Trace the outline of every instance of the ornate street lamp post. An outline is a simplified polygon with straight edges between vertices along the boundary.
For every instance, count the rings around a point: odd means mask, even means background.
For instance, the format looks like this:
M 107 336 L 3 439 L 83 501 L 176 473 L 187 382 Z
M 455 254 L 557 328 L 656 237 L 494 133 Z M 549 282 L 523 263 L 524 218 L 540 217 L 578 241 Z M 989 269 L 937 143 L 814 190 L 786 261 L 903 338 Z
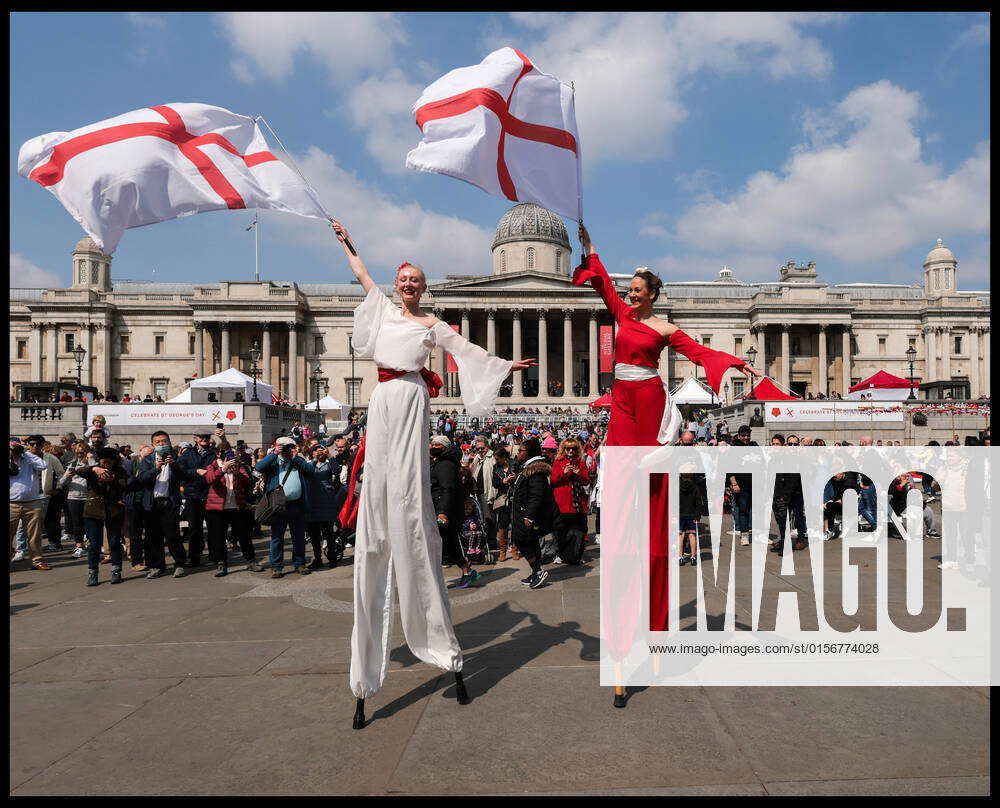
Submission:
M 915 400 L 916 398 L 912 384 L 914 380 L 914 362 L 917 352 L 912 344 L 910 345 L 905 353 L 909 362 L 909 380 L 911 384 L 908 397 L 908 400 Z
M 322 384 L 321 369 L 318 363 L 314 369 L 312 376 L 316 393 L 316 409 L 318 413 L 320 410 L 321 386 Z
M 251 372 L 253 379 L 253 385 L 252 402 L 259 402 L 257 387 L 257 376 L 258 372 L 257 363 L 261 357 L 261 351 L 258 343 L 255 339 L 249 353 L 252 365 Z
M 751 344 L 746 353 L 747 361 L 749 365 L 754 366 L 756 357 L 758 352 Z M 750 399 L 754 399 L 756 398 L 753 391 L 753 378 L 751 377 L 749 381 L 751 385 L 751 389 L 745 398 Z
M 79 398 L 81 394 L 79 389 L 82 384 L 82 366 L 86 352 L 82 345 L 77 345 L 75 349 L 72 351 L 76 363 L 77 379 L 77 395 Z

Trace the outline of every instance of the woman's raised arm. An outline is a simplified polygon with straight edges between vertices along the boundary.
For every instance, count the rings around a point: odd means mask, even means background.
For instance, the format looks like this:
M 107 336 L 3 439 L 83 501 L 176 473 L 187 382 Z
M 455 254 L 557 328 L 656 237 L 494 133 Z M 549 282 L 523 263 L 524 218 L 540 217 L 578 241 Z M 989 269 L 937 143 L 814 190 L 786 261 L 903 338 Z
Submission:
M 346 229 L 340 223 L 335 220 L 331 219 L 330 224 L 343 248 L 344 252 L 352 271 L 361 284 L 366 293 L 376 285 L 370 276 L 366 267 L 360 256 L 350 250 L 346 243 L 349 239 L 349 235 Z

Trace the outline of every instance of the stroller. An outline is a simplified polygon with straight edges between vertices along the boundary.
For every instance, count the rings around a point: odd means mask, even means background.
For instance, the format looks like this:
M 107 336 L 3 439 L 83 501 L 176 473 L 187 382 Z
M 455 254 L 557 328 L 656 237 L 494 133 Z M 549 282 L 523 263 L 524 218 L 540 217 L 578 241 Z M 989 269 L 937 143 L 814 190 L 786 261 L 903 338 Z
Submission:
M 470 496 L 465 499 L 465 514 L 460 531 L 459 536 L 463 551 L 468 561 L 473 564 L 495 564 L 495 557 L 493 549 L 490 545 L 479 505 L 477 499 Z

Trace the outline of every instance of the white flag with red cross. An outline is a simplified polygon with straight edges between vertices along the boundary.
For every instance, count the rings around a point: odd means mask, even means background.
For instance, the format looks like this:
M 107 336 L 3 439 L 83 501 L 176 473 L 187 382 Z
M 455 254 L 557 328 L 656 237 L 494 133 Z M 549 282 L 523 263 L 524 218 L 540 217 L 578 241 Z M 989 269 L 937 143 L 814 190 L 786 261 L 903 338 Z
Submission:
M 313 189 L 270 151 L 255 118 L 237 114 L 223 108 L 197 103 L 176 103 L 137 110 L 69 132 L 52 132 L 24 142 L 18 155 L 18 173 L 50 190 L 105 253 L 112 253 L 127 229 L 212 210 L 254 208 L 272 209 L 325 220 L 329 218 Z
M 574 220 L 582 220 L 579 139 L 576 127 L 573 88 L 538 69 L 525 54 L 509 46 L 492 52 L 478 65 L 454 69 L 427 87 L 413 108 L 417 125 L 424 135 L 419 145 L 407 155 L 406 167 L 451 176 L 513 201 L 532 202 Z

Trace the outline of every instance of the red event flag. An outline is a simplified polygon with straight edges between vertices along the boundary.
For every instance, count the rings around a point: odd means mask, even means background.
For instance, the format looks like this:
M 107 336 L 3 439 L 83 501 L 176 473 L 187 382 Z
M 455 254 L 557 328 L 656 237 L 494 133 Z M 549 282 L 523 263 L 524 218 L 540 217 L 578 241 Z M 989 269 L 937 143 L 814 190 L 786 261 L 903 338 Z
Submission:
M 613 372 L 613 337 L 612 326 L 606 326 L 602 325 L 600 328 L 600 337 L 599 341 L 600 349 L 600 364 L 599 369 L 601 373 L 606 373 Z
M 453 357 L 450 353 L 447 353 L 447 372 L 458 372 L 458 367 Z M 457 325 L 451 325 L 451 327 L 454 331 L 459 332 L 461 327 Z

